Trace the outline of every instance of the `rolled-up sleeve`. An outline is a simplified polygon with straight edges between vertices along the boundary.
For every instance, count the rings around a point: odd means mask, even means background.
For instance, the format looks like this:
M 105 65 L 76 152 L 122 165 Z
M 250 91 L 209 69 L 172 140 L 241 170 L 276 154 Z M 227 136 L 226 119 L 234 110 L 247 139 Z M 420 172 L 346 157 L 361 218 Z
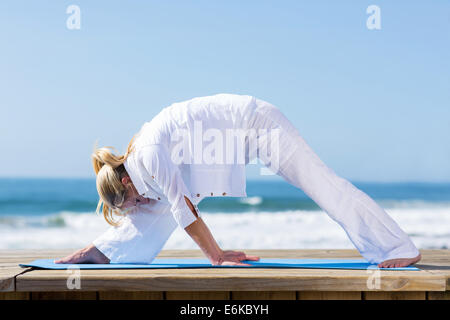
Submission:
M 171 211 L 175 220 L 181 228 L 185 228 L 196 221 L 197 217 L 193 213 L 187 204 L 184 197 L 185 196 L 189 199 L 190 193 L 184 182 L 180 171 L 170 158 L 169 152 L 165 146 L 157 144 L 152 144 L 141 148 L 140 153 L 140 157 L 143 166 L 147 172 L 148 176 L 156 183 L 168 200 L 171 206 Z

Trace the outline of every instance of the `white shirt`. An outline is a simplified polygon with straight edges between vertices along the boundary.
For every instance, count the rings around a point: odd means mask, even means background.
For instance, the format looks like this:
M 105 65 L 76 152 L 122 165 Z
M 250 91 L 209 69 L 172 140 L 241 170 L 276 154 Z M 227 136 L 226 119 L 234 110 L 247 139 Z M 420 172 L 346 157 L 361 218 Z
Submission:
M 223 196 L 240 197 L 246 197 L 246 187 L 245 164 L 236 160 L 238 152 L 236 150 L 233 163 L 226 159 L 226 153 L 224 148 L 223 157 L 217 156 L 213 163 L 204 160 L 208 144 L 214 141 L 212 136 L 221 135 L 225 138 L 227 129 L 246 129 L 250 118 L 256 105 L 254 97 L 244 95 L 224 94 L 219 94 L 211 96 L 200 97 L 177 103 L 165 108 L 149 122 L 145 123 L 136 136 L 134 144 L 135 149 L 128 157 L 124 164 L 131 179 L 138 192 L 145 197 L 164 202 L 170 205 L 173 216 L 180 227 L 185 228 L 197 219 L 185 202 L 184 195 L 196 206 L 205 197 Z M 212 154 L 220 155 L 217 150 Z M 227 142 L 222 142 L 225 149 Z M 206 136 L 208 132 L 213 135 Z

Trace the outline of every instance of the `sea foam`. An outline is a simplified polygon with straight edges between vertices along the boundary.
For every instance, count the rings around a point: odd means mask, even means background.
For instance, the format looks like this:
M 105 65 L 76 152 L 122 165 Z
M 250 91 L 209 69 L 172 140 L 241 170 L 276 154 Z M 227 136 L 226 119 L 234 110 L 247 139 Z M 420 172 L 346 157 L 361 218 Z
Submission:
M 214 213 L 202 212 L 202 216 L 220 246 L 225 249 L 290 249 L 313 248 L 354 248 L 343 229 L 324 212 L 319 210 L 293 210 L 277 212 Z M 91 213 L 62 212 L 57 214 L 33 217 L 17 216 L 11 217 L 5 216 L 0 219 L 0 249 L 43 249 L 80 248 L 86 246 L 109 227 L 102 217 Z M 411 238 L 418 248 L 431 249 L 450 248 L 450 206 L 405 208 L 400 206 L 395 208 L 386 209 L 389 214 Z M 184 230 L 177 228 L 165 245 L 164 249 L 197 249 L 197 246 Z

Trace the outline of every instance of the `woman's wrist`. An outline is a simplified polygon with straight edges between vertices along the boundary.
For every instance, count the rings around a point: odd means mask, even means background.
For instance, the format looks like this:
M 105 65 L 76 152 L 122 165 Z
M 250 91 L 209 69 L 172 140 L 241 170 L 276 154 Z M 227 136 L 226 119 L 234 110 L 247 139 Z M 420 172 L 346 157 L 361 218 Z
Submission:
M 214 265 L 220 264 L 224 259 L 224 252 L 219 246 L 212 235 L 209 229 L 200 217 L 198 217 L 197 220 L 185 228 L 185 230 L 193 240 L 194 240 L 205 255 L 210 261 Z
M 224 259 L 224 251 L 219 248 L 217 253 L 216 253 L 212 256 L 209 257 L 209 259 L 212 265 L 221 265 L 223 263 Z

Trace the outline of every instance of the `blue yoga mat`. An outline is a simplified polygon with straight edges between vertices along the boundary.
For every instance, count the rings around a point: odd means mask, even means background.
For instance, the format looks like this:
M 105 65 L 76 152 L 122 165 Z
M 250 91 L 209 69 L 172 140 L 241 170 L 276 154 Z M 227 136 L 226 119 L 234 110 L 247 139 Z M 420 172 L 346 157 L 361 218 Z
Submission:
M 44 269 L 52 269 L 61 270 L 74 268 L 74 265 L 80 269 L 161 269 L 184 268 L 300 268 L 335 269 L 352 269 L 363 270 L 368 269 L 418 271 L 421 269 L 411 266 L 400 268 L 378 268 L 376 264 L 371 264 L 363 259 L 283 259 L 267 258 L 256 261 L 242 261 L 252 266 L 212 266 L 208 259 L 196 258 L 155 258 L 151 264 L 121 264 L 117 263 L 107 264 L 55 264 L 52 259 L 44 259 L 36 260 L 30 263 L 24 264 L 18 264 L 22 267 L 32 267 Z

